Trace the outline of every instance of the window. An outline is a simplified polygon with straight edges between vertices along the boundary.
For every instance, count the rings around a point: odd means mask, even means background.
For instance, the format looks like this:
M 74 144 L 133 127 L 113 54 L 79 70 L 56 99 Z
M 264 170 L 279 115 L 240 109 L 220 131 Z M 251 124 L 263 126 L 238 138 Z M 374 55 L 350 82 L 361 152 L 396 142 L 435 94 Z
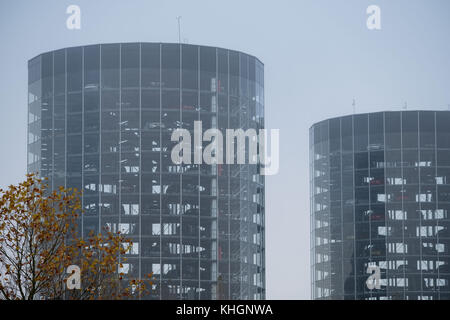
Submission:
M 141 49 L 141 59 L 142 67 L 141 74 L 142 88 L 150 88 L 159 89 L 160 85 L 160 44 L 143 43 Z
M 215 88 L 216 80 L 216 49 L 208 47 L 200 47 L 200 69 L 201 73 L 200 84 L 200 90 L 209 91 L 217 91 L 212 89 Z
M 369 150 L 373 150 L 374 151 L 379 150 L 384 148 L 384 120 L 383 113 L 379 112 L 381 113 L 377 113 L 369 114 Z
M 368 121 L 367 114 L 362 114 L 364 115 L 355 115 L 354 118 L 354 140 L 355 138 L 354 144 L 355 152 L 358 151 L 368 151 Z
M 401 137 L 400 130 L 401 126 L 400 117 L 400 113 L 396 112 L 385 112 L 385 120 L 386 142 L 386 149 L 400 149 L 401 143 Z
M 407 111 L 409 112 L 402 112 L 402 148 L 418 148 L 418 112 Z
M 141 84 L 139 83 L 140 73 L 139 66 L 140 60 L 140 48 L 138 43 L 134 43 L 130 44 L 122 44 L 121 49 L 121 65 L 122 69 L 121 76 L 121 84 L 122 88 L 137 87 Z
M 162 86 L 166 88 L 180 88 L 180 46 L 177 44 L 162 44 Z
M 450 127 L 448 124 L 450 120 L 450 114 L 447 112 L 436 112 L 436 121 L 437 143 L 437 148 L 445 148 L 449 149 L 450 147 Z
M 93 46 L 88 46 L 84 47 L 84 90 L 98 90 L 98 87 L 100 79 L 100 74 L 99 70 L 100 66 L 100 46 L 97 45 Z
M 71 48 L 67 49 L 67 90 L 70 94 L 70 92 L 81 91 L 82 83 L 82 47 Z
M 419 126 L 420 144 L 420 148 L 435 148 L 435 112 L 424 111 L 419 113 Z
M 124 214 L 127 215 L 138 215 L 139 213 L 139 204 L 122 204 Z
M 120 81 L 119 77 L 120 73 L 119 66 L 120 68 L 120 46 L 116 44 L 110 44 L 106 45 L 102 45 L 101 54 L 102 64 L 102 71 L 101 73 L 102 77 L 101 81 L 102 83 L 102 87 L 108 89 L 115 88 L 119 88 Z
M 187 89 L 196 90 L 198 89 L 198 72 L 199 74 L 198 65 L 198 46 L 183 45 L 182 54 L 182 81 L 183 89 Z

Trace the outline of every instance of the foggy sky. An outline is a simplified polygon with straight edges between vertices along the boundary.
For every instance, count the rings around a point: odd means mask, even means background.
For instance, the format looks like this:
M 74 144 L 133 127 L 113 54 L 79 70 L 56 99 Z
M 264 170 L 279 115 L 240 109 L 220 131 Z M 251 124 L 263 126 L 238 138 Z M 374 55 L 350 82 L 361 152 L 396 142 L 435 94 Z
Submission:
M 245 0 L 163 0 L 120 1 L 104 0 L 89 1 L 43 0 L 36 1 L 16 0 L 1 0 L 0 5 L 0 92 L 2 99 L 0 110 L 0 188 L 21 181 L 26 171 L 27 77 L 27 60 L 43 52 L 70 46 L 115 42 L 178 42 L 178 27 L 176 17 L 181 16 L 182 42 L 228 48 L 255 55 L 265 64 L 266 127 L 281 129 L 280 174 L 266 178 L 266 255 L 267 299 L 310 299 L 309 234 L 308 128 L 315 122 L 328 118 L 353 113 L 352 100 L 356 98 L 356 112 L 368 112 L 385 110 L 401 110 L 406 101 L 409 109 L 447 109 L 450 102 L 449 78 L 450 74 L 450 0 L 291 0 L 265 1 Z M 67 30 L 66 25 L 66 9 L 71 3 L 81 6 L 81 30 Z M 373 3 L 381 8 L 381 30 L 369 31 L 366 26 L 366 8 Z

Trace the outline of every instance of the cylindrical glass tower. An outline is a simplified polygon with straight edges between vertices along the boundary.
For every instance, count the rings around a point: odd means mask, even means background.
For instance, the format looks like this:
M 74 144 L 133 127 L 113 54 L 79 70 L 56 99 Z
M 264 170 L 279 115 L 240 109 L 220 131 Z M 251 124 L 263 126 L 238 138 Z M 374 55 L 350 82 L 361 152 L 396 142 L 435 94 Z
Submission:
M 129 277 L 145 279 L 145 275 L 153 271 L 155 280 L 149 299 L 265 299 L 264 222 L 264 179 L 260 174 L 258 165 L 238 164 L 209 165 L 205 164 L 175 165 L 171 159 L 171 134 L 177 127 L 194 131 L 194 121 L 202 121 L 203 129 L 264 129 L 263 64 L 255 57 L 235 51 L 212 47 L 182 44 L 140 43 L 117 43 L 67 48 L 42 54 L 29 61 L 28 170 L 49 178 L 52 187 L 65 186 L 83 190 L 83 215 L 79 222 L 80 233 L 86 236 L 92 231 L 97 232 L 105 228 L 125 234 L 135 242 L 122 271 Z
M 310 129 L 311 241 L 312 298 L 319 299 L 450 299 L 450 250 L 450 111 L 403 111 L 361 114 L 330 119 L 314 124 Z M 373 282 L 365 283 L 372 273 L 375 277 L 378 270 L 380 274 L 379 287 L 372 288 Z

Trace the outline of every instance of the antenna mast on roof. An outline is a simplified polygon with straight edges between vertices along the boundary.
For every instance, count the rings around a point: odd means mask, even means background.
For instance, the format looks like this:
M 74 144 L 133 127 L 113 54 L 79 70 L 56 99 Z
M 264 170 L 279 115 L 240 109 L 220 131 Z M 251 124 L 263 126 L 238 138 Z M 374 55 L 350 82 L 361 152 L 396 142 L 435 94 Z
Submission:
M 181 44 L 181 25 L 180 21 L 182 17 L 180 16 L 179 15 L 176 19 L 178 20 L 178 36 L 179 44 Z
M 353 114 L 357 113 L 356 112 L 356 101 L 354 97 L 353 99 L 352 105 L 353 107 Z
M 408 106 L 406 100 L 403 107 L 404 110 L 407 110 Z

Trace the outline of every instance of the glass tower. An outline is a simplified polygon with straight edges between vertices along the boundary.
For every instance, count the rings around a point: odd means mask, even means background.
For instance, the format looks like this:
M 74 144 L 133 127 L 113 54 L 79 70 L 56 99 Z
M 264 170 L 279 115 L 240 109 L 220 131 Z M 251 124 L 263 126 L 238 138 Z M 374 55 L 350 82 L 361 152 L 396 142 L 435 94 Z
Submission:
M 402 111 L 361 114 L 330 119 L 314 124 L 310 129 L 310 178 L 312 299 L 450 299 L 450 252 L 450 111 Z M 366 282 L 371 274 L 376 277 L 378 271 L 380 275 L 379 287 L 371 288 Z
M 84 190 L 82 200 L 84 212 L 78 224 L 82 236 L 105 229 L 125 233 L 134 243 L 122 270 L 127 277 L 145 279 L 145 275 L 153 272 L 155 281 L 148 299 L 265 299 L 264 180 L 258 165 L 218 164 L 173 164 L 170 154 L 175 142 L 170 141 L 173 130 L 179 128 L 190 130 L 193 137 L 194 121 L 202 121 L 203 131 L 209 128 L 228 129 L 264 129 L 263 64 L 255 57 L 235 51 L 205 46 L 157 43 L 119 43 L 72 47 L 41 54 L 29 61 L 28 136 L 28 172 L 37 172 L 48 179 L 53 189 L 62 186 Z

